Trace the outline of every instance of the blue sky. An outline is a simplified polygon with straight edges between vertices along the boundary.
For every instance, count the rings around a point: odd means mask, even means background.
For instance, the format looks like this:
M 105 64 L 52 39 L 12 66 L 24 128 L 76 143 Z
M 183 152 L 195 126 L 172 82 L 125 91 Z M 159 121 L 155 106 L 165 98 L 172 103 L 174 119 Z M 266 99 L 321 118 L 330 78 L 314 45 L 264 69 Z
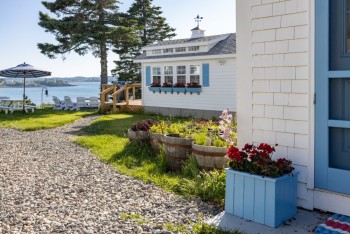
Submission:
M 99 59 L 94 57 L 90 54 L 82 56 L 77 55 L 73 52 L 67 55 L 64 61 L 59 54 L 56 59 L 50 59 L 40 53 L 36 46 L 38 42 L 50 42 L 55 43 L 53 35 L 46 33 L 38 24 L 38 11 L 48 12 L 42 5 L 40 0 L 1 0 L 0 5 L 0 70 L 17 65 L 24 62 L 28 63 L 32 65 L 52 72 L 52 76 L 59 77 L 84 76 L 100 76 L 100 66 Z M 190 29 L 196 26 L 194 19 L 198 14 L 204 18 L 200 25 L 201 28 L 206 30 L 206 35 L 211 35 L 234 32 L 236 31 L 235 20 L 235 0 L 153 0 L 154 5 L 162 7 L 163 16 L 167 18 L 169 25 L 176 28 L 177 38 L 189 38 L 191 33 Z M 114 66 L 112 61 L 118 59 L 117 55 L 110 52 L 108 58 L 108 71 L 110 76 L 110 71 Z M 123 4 L 120 5 L 120 11 L 127 11 L 133 0 L 120 0 Z

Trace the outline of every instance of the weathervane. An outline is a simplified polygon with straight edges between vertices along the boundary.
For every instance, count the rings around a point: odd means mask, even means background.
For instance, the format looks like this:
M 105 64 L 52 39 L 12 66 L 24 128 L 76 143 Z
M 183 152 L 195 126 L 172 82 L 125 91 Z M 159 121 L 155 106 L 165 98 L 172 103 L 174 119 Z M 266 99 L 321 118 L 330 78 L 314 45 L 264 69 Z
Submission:
M 199 13 L 195 19 L 194 17 L 195 21 L 196 23 L 197 21 L 197 26 L 199 29 L 199 21 L 200 23 L 203 18 L 204 17 L 201 17 L 200 18 Z

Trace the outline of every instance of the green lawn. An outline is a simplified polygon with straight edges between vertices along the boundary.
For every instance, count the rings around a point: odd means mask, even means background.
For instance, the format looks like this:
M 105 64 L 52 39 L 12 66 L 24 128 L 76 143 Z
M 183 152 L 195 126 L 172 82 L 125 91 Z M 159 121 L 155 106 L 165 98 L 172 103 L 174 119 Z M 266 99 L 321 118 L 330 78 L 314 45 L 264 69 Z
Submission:
M 126 135 L 129 127 L 134 123 L 147 118 L 157 118 L 154 116 L 123 114 L 117 114 L 115 115 L 111 115 L 103 116 L 96 120 L 88 127 L 82 130 L 88 135 L 86 136 L 80 137 L 75 141 L 79 144 L 92 150 L 102 161 L 110 164 L 117 168 L 119 172 L 141 179 L 146 182 L 151 182 L 161 186 L 162 187 L 167 190 L 171 190 L 179 181 L 181 177 L 179 174 L 173 173 L 172 174 L 164 173 L 164 162 L 162 162 L 162 158 L 153 154 L 149 145 L 143 144 L 130 143 Z
M 0 112 L 0 128 L 14 128 L 26 131 L 33 131 L 42 129 L 46 129 L 58 127 L 72 122 L 85 116 L 97 113 L 96 111 L 60 111 L 49 109 L 37 109 L 34 113 L 30 112 L 25 114 L 19 111 L 16 111 L 12 114 L 5 114 L 4 112 Z
M 225 175 L 216 171 L 199 175 L 199 169 L 196 170 L 196 160 L 189 160 L 185 170 L 187 171 L 173 173 L 169 171 L 164 155 L 155 155 L 152 150 L 149 144 L 144 144 L 130 143 L 126 135 L 128 130 L 132 124 L 141 120 L 150 118 L 157 119 L 157 116 L 124 114 L 111 115 L 103 116 L 96 120 L 89 126 L 83 129 L 84 135 L 76 139 L 76 142 L 82 146 L 88 148 L 101 159 L 100 160 L 113 166 L 120 172 L 142 180 L 145 182 L 153 183 L 165 189 L 191 198 L 200 197 L 204 200 L 214 202 L 218 204 L 223 205 L 225 189 Z
M 98 156 L 100 160 L 115 167 L 120 172 L 142 180 L 148 183 L 152 183 L 157 185 L 168 191 L 172 191 L 176 193 L 190 197 L 200 197 L 218 204 L 223 205 L 223 201 L 225 188 L 225 174 L 217 171 L 210 173 L 206 173 L 201 176 L 198 174 L 193 177 L 185 175 L 187 173 L 181 172 L 174 173 L 168 171 L 166 161 L 163 155 L 155 155 L 148 144 L 130 143 L 127 137 L 127 131 L 133 123 L 150 118 L 157 119 L 157 116 L 124 114 L 116 114 L 103 116 L 93 122 L 83 130 L 84 136 L 78 137 L 75 141 L 82 146 L 89 148 L 92 152 Z M 197 224 L 191 224 L 192 228 L 191 233 L 212 234 L 241 234 L 241 232 L 236 230 L 232 231 L 222 231 L 201 222 Z M 179 233 L 188 233 L 181 230 L 185 228 L 182 224 L 177 226 L 170 223 L 165 229 Z M 191 168 L 193 165 L 187 163 L 187 168 Z M 132 218 L 127 215 L 126 218 Z

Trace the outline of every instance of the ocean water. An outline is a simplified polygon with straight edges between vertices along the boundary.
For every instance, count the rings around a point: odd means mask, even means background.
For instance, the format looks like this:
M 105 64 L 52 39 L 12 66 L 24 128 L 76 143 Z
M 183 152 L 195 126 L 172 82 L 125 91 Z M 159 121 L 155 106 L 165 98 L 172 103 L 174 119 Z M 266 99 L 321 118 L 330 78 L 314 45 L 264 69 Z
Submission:
M 45 90 L 42 95 L 42 87 L 30 87 L 26 88 L 26 95 L 31 101 L 37 105 L 41 105 L 41 100 L 45 103 L 53 103 L 52 96 L 56 96 L 63 101 L 64 96 L 70 96 L 75 103 L 76 101 L 76 97 L 84 97 L 89 98 L 87 97 L 95 96 L 99 97 L 100 89 L 100 82 L 71 82 L 71 84 L 75 86 L 59 87 L 47 87 L 48 91 L 48 96 L 45 95 Z M 22 100 L 23 94 L 23 87 L 14 88 L 0 88 L 0 96 L 6 96 L 11 98 L 9 99 L 15 99 Z M 41 98 L 43 97 L 43 101 Z

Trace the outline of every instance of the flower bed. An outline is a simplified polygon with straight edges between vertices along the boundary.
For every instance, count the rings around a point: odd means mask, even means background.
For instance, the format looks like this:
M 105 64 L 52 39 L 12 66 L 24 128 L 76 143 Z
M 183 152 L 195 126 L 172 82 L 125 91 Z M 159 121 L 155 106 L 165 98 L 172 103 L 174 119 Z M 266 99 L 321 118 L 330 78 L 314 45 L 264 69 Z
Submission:
M 227 151 L 227 155 L 230 160 L 229 164 L 231 169 L 226 169 L 226 184 L 225 211 L 232 214 L 272 227 L 277 227 L 285 221 L 293 217 L 296 213 L 296 199 L 297 173 L 292 173 L 293 169 L 291 161 L 281 157 L 277 160 L 272 160 L 272 155 L 276 149 L 268 144 L 261 143 L 257 146 L 247 144 L 240 150 L 233 146 L 229 147 Z
M 171 87 L 161 87 L 160 90 L 161 92 L 168 93 L 168 92 L 171 93 L 173 92 L 173 88 Z
M 202 90 L 202 88 L 200 87 L 186 87 L 186 92 L 187 92 L 191 93 L 189 94 L 196 93 L 200 94 Z
M 145 119 L 147 120 L 140 121 L 134 124 L 128 131 L 128 137 L 130 141 L 148 141 L 150 138 L 149 131 L 152 126 L 156 123 L 156 121 L 149 119 Z
M 152 91 L 153 93 L 158 92 L 160 92 L 160 87 L 148 87 L 149 91 Z
M 184 87 L 173 87 L 173 92 L 175 92 L 179 94 L 180 93 L 186 93 L 186 88 Z
M 150 87 L 147 88 L 154 93 L 156 92 L 160 92 L 160 90 L 161 84 L 157 82 L 155 82 L 151 84 Z
M 297 173 L 289 174 L 276 178 L 265 177 L 237 171 L 230 169 L 226 169 L 226 179 L 225 212 L 262 224 L 272 227 L 276 227 L 296 215 L 297 209 L 297 201 L 296 197 L 297 193 Z

